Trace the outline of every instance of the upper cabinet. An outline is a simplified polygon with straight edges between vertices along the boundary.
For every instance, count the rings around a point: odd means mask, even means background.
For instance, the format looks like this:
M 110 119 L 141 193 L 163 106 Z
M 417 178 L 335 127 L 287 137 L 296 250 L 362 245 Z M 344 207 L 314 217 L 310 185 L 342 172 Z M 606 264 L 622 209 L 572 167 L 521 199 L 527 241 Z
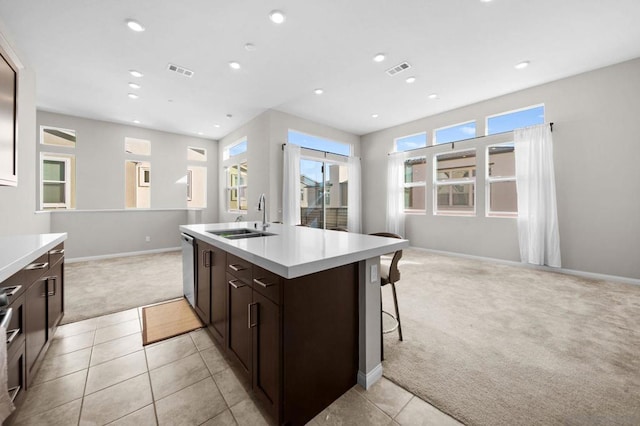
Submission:
M 4 48 L 3 40 L 0 35 L 0 185 L 17 186 L 17 120 L 16 116 L 17 108 L 17 77 L 18 67 Z

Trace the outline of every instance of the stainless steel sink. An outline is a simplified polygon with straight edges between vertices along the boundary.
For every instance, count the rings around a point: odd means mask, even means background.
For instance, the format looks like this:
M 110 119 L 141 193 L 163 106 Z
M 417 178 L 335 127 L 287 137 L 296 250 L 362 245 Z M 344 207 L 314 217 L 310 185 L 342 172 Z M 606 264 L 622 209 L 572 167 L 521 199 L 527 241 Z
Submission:
M 275 235 L 276 234 L 261 231 L 254 229 L 228 229 L 230 230 L 206 231 L 213 234 L 224 238 L 233 240 L 238 239 L 253 238 L 267 236 Z

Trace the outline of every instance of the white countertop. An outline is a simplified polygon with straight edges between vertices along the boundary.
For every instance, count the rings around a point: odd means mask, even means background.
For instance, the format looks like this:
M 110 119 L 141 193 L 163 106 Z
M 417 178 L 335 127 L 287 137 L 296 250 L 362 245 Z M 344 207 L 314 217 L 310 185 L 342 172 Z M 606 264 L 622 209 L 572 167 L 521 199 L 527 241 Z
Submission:
M 237 222 L 232 223 L 221 223 L 186 225 L 180 225 L 180 231 L 237 256 L 286 278 L 294 278 L 375 257 L 409 247 L 409 240 L 379 237 L 362 234 L 324 230 L 299 226 L 288 226 L 280 224 L 270 224 L 266 231 L 277 235 L 233 240 L 228 239 L 206 232 L 233 229 L 254 229 L 255 222 Z M 262 230 L 259 221 L 257 230 Z
M 21 235 L 0 237 L 0 283 L 29 264 L 37 258 L 62 242 L 67 238 L 67 233 L 53 233 L 49 234 Z

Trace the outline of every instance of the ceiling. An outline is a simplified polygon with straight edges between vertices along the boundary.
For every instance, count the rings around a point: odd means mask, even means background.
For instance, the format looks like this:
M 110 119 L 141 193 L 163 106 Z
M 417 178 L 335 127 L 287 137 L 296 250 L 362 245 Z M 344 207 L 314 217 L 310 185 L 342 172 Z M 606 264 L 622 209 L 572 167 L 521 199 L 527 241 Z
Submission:
M 496 0 L 485 2 L 478 0 L 233 0 L 172 0 L 0 0 L 0 15 L 7 37 L 36 74 L 38 109 L 134 125 L 183 134 L 219 139 L 268 109 L 275 109 L 360 135 L 592 69 L 640 57 L 640 0 Z M 191 79 L 166 70 L 170 62 L 195 72 Z M 269 20 L 270 10 L 283 10 L 287 20 L 279 26 Z M 391 77 L 384 71 L 406 60 L 412 67 Z M 132 32 L 124 23 L 134 18 L 147 28 L 143 33 Z M 387 59 L 377 64 L 371 58 L 382 51 Z M 522 61 L 531 61 L 528 67 L 518 71 L 513 66 Z M 133 68 L 145 74 L 137 80 L 127 72 Z M 229 61 L 240 62 L 241 70 L 231 70 Z M 141 89 L 129 89 L 128 82 L 140 83 Z M 404 81 L 409 75 L 417 78 L 411 85 Z M 139 94 L 139 99 L 128 99 L 128 92 Z M 244 48 L 247 42 L 255 45 L 253 52 Z M 315 88 L 323 88 L 324 94 L 315 95 Z M 427 98 L 435 92 L 438 99 Z

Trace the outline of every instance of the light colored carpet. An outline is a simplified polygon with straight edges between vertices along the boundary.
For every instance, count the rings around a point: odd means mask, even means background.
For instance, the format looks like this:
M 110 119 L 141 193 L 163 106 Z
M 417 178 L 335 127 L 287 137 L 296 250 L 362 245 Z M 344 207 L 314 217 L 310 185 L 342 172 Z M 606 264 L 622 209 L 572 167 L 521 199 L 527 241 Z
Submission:
M 400 265 L 402 277 L 397 286 L 405 342 L 399 342 L 396 334 L 385 334 L 384 376 L 468 425 L 640 425 L 640 286 L 592 280 L 518 267 L 433 254 L 423 251 L 405 249 Z M 386 310 L 392 310 L 390 291 L 385 290 L 383 297 Z
M 180 251 L 162 253 L 65 264 L 64 311 L 63 324 L 177 298 L 183 296 L 182 271 L 182 260 Z

